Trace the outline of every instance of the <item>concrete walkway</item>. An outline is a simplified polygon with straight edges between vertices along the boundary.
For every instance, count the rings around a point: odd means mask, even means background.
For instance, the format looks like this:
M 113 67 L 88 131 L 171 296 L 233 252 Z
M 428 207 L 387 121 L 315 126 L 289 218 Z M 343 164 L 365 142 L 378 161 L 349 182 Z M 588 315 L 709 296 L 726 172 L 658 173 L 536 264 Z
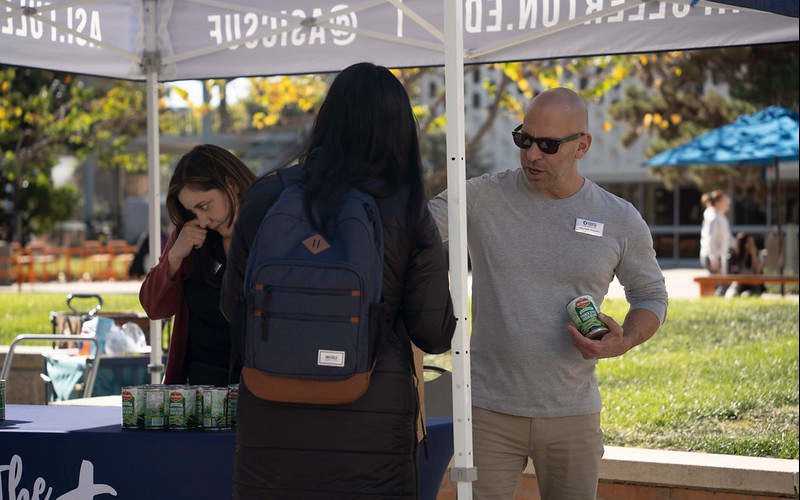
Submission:
M 112 294 L 138 294 L 141 285 L 141 281 L 98 281 L 94 282 L 77 282 L 59 283 L 55 282 L 41 283 L 23 283 L 20 289 L 17 285 L 5 286 L 0 286 L 0 293 L 21 291 L 26 292 L 76 294 L 97 294 L 101 296 Z M 692 280 L 696 277 L 708 274 L 705 270 L 697 268 L 677 268 L 663 270 L 669 297 L 673 299 L 686 299 L 699 298 L 699 285 Z M 608 298 L 624 298 L 624 292 L 622 287 L 615 279 L 609 287 Z M 780 295 L 768 294 L 764 298 L 780 297 Z M 797 299 L 799 295 L 795 294 L 786 297 Z
M 62 294 L 96 294 L 101 296 L 115 294 L 133 294 L 138 295 L 141 285 L 141 281 L 94 281 L 90 282 L 78 281 L 73 282 L 67 282 L 23 283 L 21 287 L 16 284 L 9 286 L 0 286 L 0 293 L 7 292 L 55 293 Z

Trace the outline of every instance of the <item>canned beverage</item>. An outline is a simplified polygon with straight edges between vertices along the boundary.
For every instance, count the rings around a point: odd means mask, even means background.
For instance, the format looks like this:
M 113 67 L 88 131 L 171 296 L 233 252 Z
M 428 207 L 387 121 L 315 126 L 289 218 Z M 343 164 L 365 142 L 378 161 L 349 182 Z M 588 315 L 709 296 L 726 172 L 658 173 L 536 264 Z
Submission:
M 225 430 L 230 429 L 228 418 L 228 391 L 227 387 L 212 387 L 203 389 L 203 430 Z
M 168 389 L 168 426 L 170 430 L 190 430 L 194 425 L 194 418 L 196 406 L 196 392 L 194 386 L 170 386 Z
M 5 420 L 5 380 L 0 380 L 0 421 Z
M 581 334 L 585 337 L 595 340 L 599 339 L 609 331 L 606 325 L 601 322 L 598 317 L 599 310 L 590 295 L 582 295 L 569 302 L 566 306 L 567 312 Z
M 237 420 L 238 392 L 239 388 L 239 384 L 230 384 L 228 387 L 228 413 L 229 423 L 231 427 L 236 426 Z
M 162 385 L 148 385 L 144 387 L 145 405 L 144 430 L 162 430 L 167 428 L 168 424 L 168 420 L 167 389 Z
M 145 407 L 144 386 L 127 386 L 122 388 L 121 394 L 122 404 L 122 429 L 131 430 L 144 429 Z

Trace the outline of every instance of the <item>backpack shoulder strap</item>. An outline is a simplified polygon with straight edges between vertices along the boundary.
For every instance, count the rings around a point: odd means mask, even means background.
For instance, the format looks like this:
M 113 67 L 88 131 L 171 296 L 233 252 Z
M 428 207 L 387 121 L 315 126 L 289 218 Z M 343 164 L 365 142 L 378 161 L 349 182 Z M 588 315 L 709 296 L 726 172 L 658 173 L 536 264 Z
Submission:
M 246 313 L 240 309 L 247 306 L 245 302 L 237 301 L 236 308 L 231 321 L 231 326 L 232 346 L 229 358 L 229 383 L 239 383 L 238 378 L 239 374 L 235 372 L 234 367 L 241 369 L 241 363 L 243 363 L 243 357 L 242 336 L 239 334 L 240 330 L 240 326 L 234 326 L 234 322 L 240 322 L 239 318 L 243 317 Z M 300 166 L 295 166 L 288 168 L 281 168 L 274 171 L 281 183 L 282 190 L 301 178 L 302 174 L 302 170 Z M 244 294 L 244 288 L 242 292 Z

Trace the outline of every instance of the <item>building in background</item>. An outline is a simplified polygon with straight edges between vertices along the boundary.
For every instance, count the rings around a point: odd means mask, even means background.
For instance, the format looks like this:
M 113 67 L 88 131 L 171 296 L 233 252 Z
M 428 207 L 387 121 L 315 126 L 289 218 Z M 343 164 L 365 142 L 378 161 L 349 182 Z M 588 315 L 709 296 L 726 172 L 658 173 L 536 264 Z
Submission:
M 657 254 L 662 267 L 699 267 L 699 239 L 703 208 L 700 202 L 702 193 L 699 189 L 685 186 L 668 191 L 660 179 L 651 176 L 642 164 L 648 159 L 645 155 L 647 140 L 642 136 L 628 148 L 623 147 L 620 140 L 626 125 L 614 124 L 607 113 L 607 107 L 621 97 L 624 88 L 619 87 L 609 91 L 598 100 L 588 102 L 590 126 L 593 138 L 590 154 L 580 164 L 581 173 L 606 189 L 624 198 L 636 206 L 651 229 Z M 733 183 L 728 183 L 733 203 L 730 215 L 733 231 L 754 234 L 761 248 L 770 249 L 768 260 L 777 254 L 774 167 L 763 168 L 762 175 L 768 190 L 765 201 L 733 194 Z M 490 131 L 482 138 L 477 157 L 469 160 L 479 162 L 493 172 L 519 168 L 519 154 L 511 139 L 511 132 L 519 123 L 519 119 L 501 111 L 496 118 Z M 784 226 L 785 254 L 785 272 L 797 274 L 798 270 L 798 207 L 800 199 L 798 187 L 798 162 L 781 162 L 779 173 Z M 467 141 L 473 136 L 486 119 L 491 98 L 484 84 L 485 79 L 500 80 L 499 69 L 484 65 L 465 75 L 465 125 Z M 439 69 L 422 76 L 420 83 L 420 104 L 432 104 L 444 86 L 443 70 Z M 568 82 L 580 89 L 580 79 L 576 77 Z M 608 131 L 603 128 L 606 122 L 613 124 Z M 517 98 L 526 100 L 521 91 Z

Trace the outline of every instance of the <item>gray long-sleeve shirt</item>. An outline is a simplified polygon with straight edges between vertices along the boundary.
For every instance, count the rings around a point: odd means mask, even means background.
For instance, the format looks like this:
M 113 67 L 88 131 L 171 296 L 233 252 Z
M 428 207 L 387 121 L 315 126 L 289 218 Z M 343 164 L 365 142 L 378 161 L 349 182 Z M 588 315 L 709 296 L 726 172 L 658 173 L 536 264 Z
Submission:
M 468 244 L 472 267 L 472 333 L 471 337 L 472 399 L 474 405 L 495 411 L 529 417 L 546 418 L 596 413 L 602 408 L 595 372 L 596 360 L 584 360 L 572 343 L 566 327 L 569 321 L 565 306 L 572 299 L 583 294 L 590 294 L 600 306 L 616 274 L 632 307 L 650 310 L 663 322 L 666 316 L 668 299 L 662 272 L 657 263 L 649 229 L 637 210 L 628 202 L 604 190 L 588 179 L 577 193 L 568 198 L 556 200 L 544 196 L 528 184 L 521 169 L 468 179 L 466 200 Z M 445 191 L 428 203 L 444 240 L 448 239 L 447 216 L 447 195 Z

